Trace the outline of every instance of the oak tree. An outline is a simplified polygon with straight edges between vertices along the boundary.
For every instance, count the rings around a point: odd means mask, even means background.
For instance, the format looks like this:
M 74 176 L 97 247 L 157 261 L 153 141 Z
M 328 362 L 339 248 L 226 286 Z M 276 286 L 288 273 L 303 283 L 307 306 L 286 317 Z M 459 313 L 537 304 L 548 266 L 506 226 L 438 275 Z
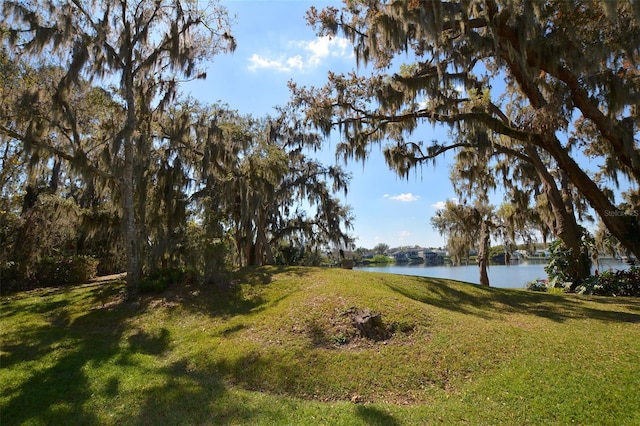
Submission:
M 621 211 L 608 185 L 622 176 L 637 186 L 640 176 L 640 151 L 637 146 L 637 128 L 640 81 L 637 64 L 640 57 L 640 9 L 637 3 L 624 1 L 572 1 L 516 2 L 508 0 L 436 1 L 427 0 L 386 1 L 346 0 L 343 8 L 310 9 L 308 18 L 321 34 L 343 35 L 352 41 L 358 61 L 374 68 L 369 76 L 331 74 L 325 87 L 307 89 L 291 84 L 295 103 L 307 109 L 308 117 L 327 133 L 338 127 L 343 136 L 342 152 L 348 157 L 365 158 L 372 143 L 391 140 L 396 142 L 390 149 L 397 171 L 403 176 L 410 167 L 432 161 L 444 152 L 457 150 L 470 141 L 465 134 L 485 131 L 490 137 L 476 141 L 493 145 L 494 149 L 513 149 L 537 163 L 536 157 L 549 158 L 571 186 L 577 189 L 599 216 L 609 231 L 636 256 L 640 255 L 640 226 L 636 216 Z M 555 216 L 554 233 L 574 234 L 578 228 L 566 220 L 569 213 L 556 183 L 545 188 Z M 450 125 L 453 140 L 428 142 L 419 136 L 428 123 Z M 601 163 L 609 182 L 599 180 L 575 159 L 583 154 Z M 538 174 L 550 184 L 550 180 L 539 163 Z M 494 95 L 493 89 L 504 84 L 508 90 Z M 398 61 L 410 62 L 401 66 Z
M 208 8 L 202 8 L 199 2 L 176 0 L 120 0 L 115 2 L 46 0 L 42 2 L 10 1 L 3 2 L 4 25 L 3 32 L 17 55 L 29 55 L 37 59 L 46 56 L 65 71 L 57 83 L 52 109 L 68 119 L 70 133 L 78 140 L 82 137 L 68 99 L 73 87 L 83 81 L 115 87 L 114 93 L 124 108 L 124 119 L 114 131 L 114 155 L 120 156 L 122 173 L 119 177 L 127 259 L 127 287 L 129 298 L 137 295 L 142 272 L 140 220 L 135 201 L 144 191 L 139 189 L 144 183 L 145 155 L 151 147 L 150 124 L 175 96 L 180 79 L 202 78 L 206 75 L 198 66 L 214 54 L 235 49 L 235 42 L 229 31 L 229 22 L 226 10 L 217 3 L 210 3 Z

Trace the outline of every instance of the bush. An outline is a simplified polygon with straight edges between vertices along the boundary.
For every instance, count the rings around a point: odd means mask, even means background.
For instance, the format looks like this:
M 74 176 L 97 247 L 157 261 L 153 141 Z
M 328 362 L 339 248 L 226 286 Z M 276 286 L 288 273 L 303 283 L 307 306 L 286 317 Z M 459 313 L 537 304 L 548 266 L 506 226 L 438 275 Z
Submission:
M 633 267 L 627 270 L 607 271 L 590 277 L 577 287 L 576 292 L 583 294 L 605 296 L 625 296 L 640 297 L 640 268 Z
M 568 278 L 566 274 L 569 264 L 569 258 L 572 257 L 572 251 L 564 246 L 561 240 L 556 240 L 551 243 L 549 247 L 550 259 L 548 263 L 544 268 L 545 271 L 550 279 L 559 279 L 563 281 Z
M 603 272 L 597 275 L 593 275 L 584 280 L 574 291 L 579 294 L 602 296 L 617 296 L 640 297 L 640 267 L 633 267 L 627 270 L 609 271 Z M 526 284 L 526 289 L 531 291 L 552 292 L 565 292 L 570 290 L 570 282 L 561 282 L 556 278 L 549 280 L 536 279 Z
M 37 287 L 44 287 L 84 283 L 96 276 L 98 261 L 90 256 L 74 256 L 72 257 L 46 257 L 37 262 L 35 266 L 35 283 Z
M 186 270 L 181 268 L 161 268 L 144 277 L 140 284 L 140 293 L 159 293 L 163 291 L 171 285 L 177 285 L 185 282 L 188 278 L 190 276 Z
M 8 262 L 0 266 L 0 292 L 3 294 L 7 294 L 16 291 L 20 290 L 20 284 L 22 281 L 18 266 L 13 262 Z
M 547 291 L 548 280 L 539 279 L 535 279 L 525 284 L 525 286 L 527 290 L 534 291 L 538 291 L 543 292 Z
M 563 287 L 571 292 L 583 279 L 582 273 L 588 273 L 588 270 L 591 266 L 591 260 L 587 255 L 593 246 L 593 238 L 587 231 L 583 229 L 580 244 L 580 249 L 578 253 L 574 253 L 572 249 L 567 248 L 561 240 L 556 240 L 551 243 L 549 247 L 549 262 L 544 268 L 550 281 L 553 281 L 557 284 L 553 287 Z M 577 269 L 581 259 L 585 263 L 587 270 L 582 271 Z
M 544 279 L 536 279 L 526 283 L 525 288 L 531 291 L 547 292 L 556 293 L 561 293 L 567 291 L 569 283 L 561 282 L 556 278 L 550 280 Z
M 304 247 L 296 247 L 292 245 L 288 245 L 280 248 L 280 252 L 278 258 L 278 263 L 285 265 L 298 265 L 302 260 L 305 255 Z
M 99 262 L 98 260 L 90 256 L 77 255 L 72 257 L 71 260 L 69 274 L 69 283 L 73 284 L 80 283 L 84 283 L 90 280 L 96 276 Z
M 539 279 L 533 280 L 528 283 L 527 282 L 525 286 L 526 290 L 535 291 L 556 293 L 569 292 L 571 288 L 572 282 L 568 281 L 563 281 L 557 276 L 551 279 Z
M 320 252 L 316 250 L 309 250 L 305 252 L 305 253 L 301 263 L 304 266 L 318 266 L 329 263 L 329 259 L 325 255 Z
M 393 260 L 387 256 L 380 254 L 376 254 L 370 261 L 370 263 L 380 264 L 384 264 L 391 263 Z

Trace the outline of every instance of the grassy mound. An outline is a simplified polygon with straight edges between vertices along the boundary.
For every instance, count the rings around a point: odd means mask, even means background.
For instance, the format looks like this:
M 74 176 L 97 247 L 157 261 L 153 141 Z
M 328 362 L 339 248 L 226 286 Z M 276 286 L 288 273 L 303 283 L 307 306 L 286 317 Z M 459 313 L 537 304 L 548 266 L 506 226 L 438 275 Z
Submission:
M 640 392 L 640 303 L 639 299 L 582 297 L 488 288 L 446 280 L 331 269 L 269 267 L 246 270 L 237 276 L 234 292 L 221 293 L 202 287 L 171 288 L 161 295 L 147 296 L 137 305 L 121 302 L 123 283 L 115 282 L 25 293 L 2 299 L 0 314 L 1 327 L 0 414 L 3 424 L 419 424 L 436 422 L 486 424 L 640 424 L 640 412 L 637 403 Z M 378 339 L 363 338 L 351 321 L 358 308 L 381 314 L 383 332 Z

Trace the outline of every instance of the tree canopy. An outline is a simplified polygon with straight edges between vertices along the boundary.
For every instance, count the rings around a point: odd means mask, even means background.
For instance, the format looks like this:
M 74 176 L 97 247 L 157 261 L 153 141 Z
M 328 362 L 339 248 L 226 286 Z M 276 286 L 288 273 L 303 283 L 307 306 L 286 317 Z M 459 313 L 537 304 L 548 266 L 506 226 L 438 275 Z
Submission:
M 226 285 L 225 270 L 230 266 L 275 263 L 284 245 L 319 249 L 326 244 L 348 244 L 351 212 L 335 195 L 346 190 L 349 178 L 339 167 L 326 167 L 305 155 L 306 148 L 317 148 L 322 138 L 302 123 L 290 110 L 281 108 L 275 117 L 246 117 L 224 105 L 206 105 L 179 96 L 180 81 L 205 77 L 203 64 L 210 56 L 235 49 L 227 10 L 215 1 L 202 9 L 203 3 L 183 0 L 97 2 L 87 1 L 61 2 L 54 0 L 38 3 L 15 1 L 3 1 L 2 60 L 3 87 L 0 93 L 2 154 L 1 235 L 13 235 L 0 250 L 0 273 L 8 265 L 15 265 L 17 278 L 25 283 L 34 279 L 34 265 L 45 256 L 89 254 L 101 258 L 100 270 L 118 273 L 126 262 L 128 297 L 136 297 L 142 277 L 164 267 L 190 267 L 205 281 Z M 26 238 L 15 238 L 21 231 Z
M 595 210 L 611 234 L 638 257 L 640 253 L 640 227 L 636 213 L 640 208 L 634 201 L 640 177 L 640 153 L 637 136 L 640 83 L 640 3 L 625 1 L 563 1 L 525 2 L 506 0 L 437 1 L 379 1 L 347 0 L 342 8 L 309 9 L 308 19 L 320 34 L 343 35 L 352 42 L 358 61 L 373 70 L 369 73 L 329 74 L 327 85 L 316 89 L 290 85 L 296 103 L 326 133 L 338 128 L 343 138 L 339 151 L 347 158 L 365 159 L 372 144 L 394 141 L 384 149 L 387 162 L 403 177 L 414 166 L 436 161 L 444 152 L 462 153 L 466 148 L 491 153 L 496 164 L 529 164 L 543 185 L 555 221 L 553 234 L 575 234 L 580 229 L 567 221 L 575 212 L 565 195 L 575 190 Z M 427 141 L 424 124 L 444 124 L 450 127 L 451 141 Z M 630 181 L 632 189 L 623 200 L 613 191 L 621 178 Z M 584 168 L 576 158 L 585 156 L 598 165 L 597 171 Z

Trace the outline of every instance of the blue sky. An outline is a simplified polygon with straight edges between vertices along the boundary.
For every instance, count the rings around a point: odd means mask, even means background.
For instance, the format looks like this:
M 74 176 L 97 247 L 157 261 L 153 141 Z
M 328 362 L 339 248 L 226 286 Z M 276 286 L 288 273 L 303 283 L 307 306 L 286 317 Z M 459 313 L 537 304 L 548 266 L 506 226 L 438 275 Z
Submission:
M 262 117 L 274 113 L 274 106 L 285 104 L 289 100 L 288 81 L 293 79 L 298 85 L 321 86 L 326 82 L 328 71 L 347 72 L 357 68 L 351 45 L 344 39 L 318 38 L 305 19 L 305 12 L 313 5 L 319 9 L 327 5 L 341 6 L 340 1 L 303 1 L 229 0 L 222 2 L 236 18 L 232 30 L 237 42 L 237 50 L 232 54 L 216 56 L 208 68 L 206 81 L 191 83 L 185 87 L 187 93 L 204 102 L 223 102 L 241 113 Z M 430 219 L 445 200 L 455 196 L 449 178 L 449 170 L 446 161 L 439 162 L 437 167 L 425 167 L 407 180 L 398 178 L 385 164 L 379 149 L 374 148 L 371 157 L 365 164 L 353 162 L 343 166 L 352 174 L 351 186 L 344 202 L 352 207 L 355 219 L 352 235 L 356 237 L 356 246 L 370 248 L 381 242 L 391 246 L 414 245 L 437 247 L 446 245 L 444 239 L 430 227 Z M 343 162 L 335 160 L 335 147 L 338 140 L 333 138 L 327 141 L 319 157 L 325 165 Z M 427 126 L 417 138 L 428 140 L 446 138 L 446 129 Z

